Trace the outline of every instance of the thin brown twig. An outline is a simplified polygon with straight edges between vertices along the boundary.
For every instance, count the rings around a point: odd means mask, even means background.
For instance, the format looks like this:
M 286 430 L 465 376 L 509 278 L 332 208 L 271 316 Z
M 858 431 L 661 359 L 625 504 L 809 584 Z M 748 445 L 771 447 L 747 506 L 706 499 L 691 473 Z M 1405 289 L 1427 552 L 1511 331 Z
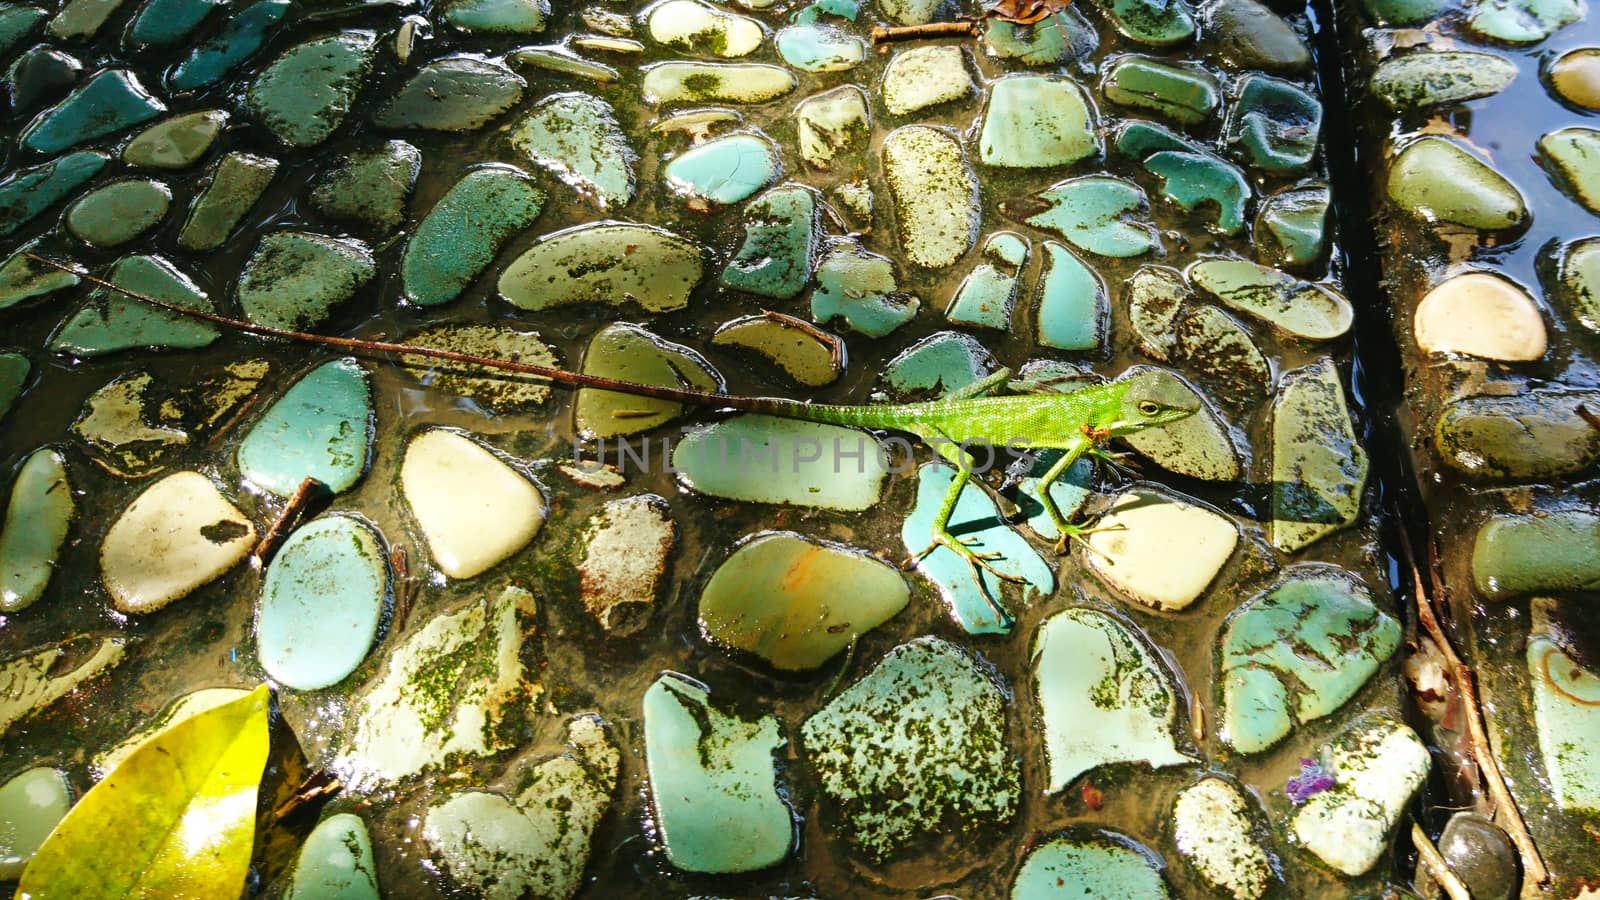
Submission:
M 843 340 L 836 335 L 802 319 L 769 309 L 762 309 L 761 314 L 769 321 L 798 330 L 829 347 L 831 365 L 837 370 L 842 370 L 845 363 L 845 346 Z
M 319 771 L 309 775 L 301 783 L 290 797 L 273 809 L 271 816 L 274 822 L 280 821 L 302 809 L 306 804 L 329 798 L 343 790 L 343 783 L 329 772 Z
M 312 500 L 313 496 L 326 489 L 322 482 L 308 475 L 302 481 L 252 553 L 254 564 L 258 567 L 265 567 L 271 560 L 280 545 Z
M 247 413 L 257 405 L 261 398 L 259 394 L 252 394 L 242 400 L 214 430 L 208 440 L 208 445 L 217 446 L 243 419 Z
M 976 38 L 979 34 L 979 22 L 975 20 L 951 22 L 932 22 L 919 25 L 901 26 L 875 26 L 871 32 L 872 44 L 879 45 L 890 43 L 926 39 L 953 38 Z
M 407 550 L 404 546 L 397 545 L 390 551 L 390 560 L 399 588 L 396 592 L 395 610 L 393 619 L 392 632 L 398 634 L 404 630 L 415 596 L 417 586 L 416 581 L 409 569 Z
M 1584 404 L 1579 404 L 1576 411 L 1578 415 L 1596 429 L 1600 429 L 1600 415 L 1591 410 Z
M 1432 879 L 1439 885 L 1450 900 L 1472 900 L 1471 893 L 1449 867 L 1447 863 L 1418 823 L 1413 820 L 1410 834 L 1412 842 L 1417 851 L 1419 863 Z

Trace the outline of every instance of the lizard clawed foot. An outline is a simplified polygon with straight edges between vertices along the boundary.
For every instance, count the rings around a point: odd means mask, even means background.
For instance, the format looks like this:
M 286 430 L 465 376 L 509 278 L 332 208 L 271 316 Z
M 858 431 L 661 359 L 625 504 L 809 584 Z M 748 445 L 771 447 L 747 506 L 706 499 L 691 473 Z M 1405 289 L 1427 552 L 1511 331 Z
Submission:
M 944 546 L 958 554 L 973 567 L 975 580 L 978 579 L 978 569 L 985 570 L 1001 581 L 1016 583 L 1024 583 L 1028 580 L 1022 576 L 999 571 L 990 562 L 1003 558 L 1003 554 L 996 552 L 977 552 L 966 542 L 947 533 L 935 534 L 933 541 L 921 551 L 908 557 L 902 564 L 902 568 L 908 568 L 940 546 Z
M 1091 523 L 1084 525 L 1075 525 L 1068 523 L 1062 523 L 1057 525 L 1060 533 L 1055 545 L 1055 551 L 1057 555 L 1065 554 L 1071 541 L 1076 540 L 1087 550 L 1098 555 L 1110 565 L 1113 561 L 1102 552 L 1090 544 L 1086 537 L 1091 534 L 1125 530 L 1126 526 L 1121 523 L 1108 526 L 1095 526 Z

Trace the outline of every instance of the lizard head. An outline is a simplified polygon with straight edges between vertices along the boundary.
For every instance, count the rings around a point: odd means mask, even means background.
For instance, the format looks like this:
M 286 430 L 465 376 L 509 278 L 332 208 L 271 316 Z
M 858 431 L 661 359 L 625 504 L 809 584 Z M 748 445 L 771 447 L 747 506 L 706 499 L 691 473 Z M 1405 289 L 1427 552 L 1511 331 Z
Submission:
M 1160 369 L 1147 369 L 1122 382 L 1126 386 L 1122 395 L 1116 424 L 1111 428 L 1114 434 L 1120 435 L 1167 424 L 1189 417 L 1199 411 L 1200 402 L 1193 390 L 1175 375 Z

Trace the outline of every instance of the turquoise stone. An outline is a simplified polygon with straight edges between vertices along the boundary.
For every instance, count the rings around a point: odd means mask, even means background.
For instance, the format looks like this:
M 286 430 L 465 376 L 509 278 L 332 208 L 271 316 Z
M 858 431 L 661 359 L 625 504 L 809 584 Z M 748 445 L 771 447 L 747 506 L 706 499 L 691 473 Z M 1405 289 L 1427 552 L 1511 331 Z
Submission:
M 1071 897 L 1075 900 L 1167 900 L 1171 895 L 1162 879 L 1159 862 L 1148 850 L 1131 839 L 1109 832 L 1102 831 L 1082 838 L 1058 838 L 1040 845 L 1029 854 L 1018 871 L 1010 893 L 1011 900 L 1054 900 Z
M 1402 634 L 1398 623 L 1373 605 L 1369 591 L 1346 572 L 1318 564 L 1291 566 L 1273 587 L 1241 604 L 1225 623 L 1221 639 L 1222 738 L 1240 753 L 1258 753 L 1275 745 L 1295 727 L 1332 714 L 1355 696 L 1399 646 Z
M 1093 0 L 1095 6 L 1108 17 L 1119 32 L 1137 42 L 1154 46 L 1168 46 L 1189 40 L 1195 34 L 1195 21 L 1184 0 Z
M 1293 553 L 1357 521 L 1371 463 L 1352 426 L 1348 401 L 1337 367 L 1325 356 L 1313 364 L 1284 373 L 1272 406 L 1271 507 L 1271 541 L 1283 553 Z
M 1037 340 L 1042 346 L 1071 351 L 1095 351 L 1105 346 L 1110 328 L 1110 306 L 1106 288 L 1098 274 L 1067 248 L 1055 242 L 1047 241 L 1043 243 L 1045 262 L 1038 282 L 1036 316 Z
M 265 191 L 276 173 L 279 163 L 273 159 L 235 152 L 227 154 L 217 164 L 206 187 L 197 195 L 178 237 L 178 245 L 185 250 L 201 252 L 220 247 Z
M 621 222 L 593 222 L 548 235 L 520 255 L 502 274 L 497 289 L 508 303 L 528 311 L 571 305 L 634 303 L 648 312 L 666 312 L 686 307 L 689 293 L 704 275 L 704 259 L 700 247 L 677 234 L 653 226 Z M 616 247 L 631 247 L 632 253 L 618 255 Z
M 1592 591 L 1600 588 L 1600 517 L 1585 511 L 1555 511 L 1539 516 L 1505 515 L 1493 517 L 1478 531 L 1472 551 L 1472 569 L 1474 581 L 1481 594 L 1498 599 L 1529 593 Z
M 446 22 L 464 31 L 512 34 L 530 34 L 542 31 L 550 14 L 548 0 L 451 0 L 444 8 L 443 16 Z
M 181 43 L 214 9 L 225 4 L 222 0 L 147 0 L 134 17 L 127 33 L 127 39 L 131 44 L 155 47 L 166 47 Z
M 366 470 L 374 428 L 369 383 L 365 372 L 356 360 L 348 358 L 328 362 L 314 369 L 286 391 L 251 428 L 238 447 L 237 458 L 240 474 L 254 485 L 281 497 L 291 497 L 305 478 L 314 478 L 336 494 L 351 488 Z
M 1466 51 L 1417 52 L 1390 58 L 1379 65 L 1371 77 L 1370 90 L 1393 110 L 1401 112 L 1456 104 L 1497 94 L 1511 84 L 1518 72 L 1516 65 L 1505 58 L 1494 54 Z
M 769 715 L 752 722 L 724 712 L 713 705 L 706 687 L 671 671 L 663 673 L 643 696 L 645 756 L 655 820 L 668 861 L 681 870 L 710 873 L 752 872 L 775 865 L 787 857 L 795 839 L 791 811 L 778 790 L 774 752 L 785 745 L 778 719 Z
M 44 10 L 34 7 L 7 3 L 4 7 L 0 7 L 0 56 L 4 55 L 24 40 L 49 14 Z
M 1208 153 L 1198 143 L 1175 133 L 1165 125 L 1141 120 L 1126 120 L 1116 128 L 1113 144 L 1118 153 L 1141 162 L 1157 152 L 1170 151 L 1197 154 Z
M 268 676 L 287 688 L 312 691 L 339 683 L 362 662 L 372 644 L 390 585 L 386 550 L 371 526 L 350 515 L 332 515 L 317 519 L 293 532 L 271 560 L 262 584 L 256 627 L 258 657 Z
M 1016 168 L 1040 168 L 1067 165 L 1098 154 L 1101 148 L 1095 129 L 1093 110 L 1081 87 L 1069 79 L 1032 75 L 1005 77 L 993 83 L 979 138 L 979 159 L 987 165 Z
M 311 147 L 326 141 L 343 122 L 373 63 L 377 37 L 370 31 L 345 31 L 294 45 L 261 71 L 246 91 L 246 103 L 257 119 L 281 142 L 292 147 Z
M 1023 580 L 1023 591 L 1035 591 L 1048 597 L 1057 585 L 1052 570 L 1023 536 L 1008 526 L 991 498 L 979 486 L 970 483 L 962 490 L 948 527 L 977 552 L 999 554 L 988 563 L 997 571 Z M 942 545 L 916 560 L 916 568 L 936 586 L 953 619 L 969 634 L 1008 634 L 1016 623 L 1010 615 L 1000 618 L 990 601 L 1003 605 L 1002 581 L 986 568 L 975 570 L 968 561 Z M 947 464 L 933 463 L 922 466 L 918 473 L 916 501 L 900 532 L 907 553 L 918 554 L 928 547 L 934 520 L 954 479 L 955 469 Z M 984 463 L 984 452 L 979 450 L 977 463 Z
M 1586 0 L 1481 0 L 1473 6 L 1467 25 L 1471 31 L 1490 39 L 1516 44 L 1536 43 L 1549 37 L 1559 30 L 1583 18 L 1587 8 Z
M 13 483 L 0 536 L 0 612 L 15 613 L 33 604 L 42 597 L 56 567 L 59 555 L 76 514 L 76 504 L 63 457 L 56 450 L 46 447 L 35 451 L 26 458 Z
M 815 192 L 810 188 L 795 184 L 785 184 L 770 190 L 749 204 L 744 211 L 744 239 L 719 279 L 723 287 L 774 299 L 788 299 L 797 296 L 809 282 L 813 260 L 821 234 Z
M 0 881 L 13 882 L 17 880 L 56 825 L 65 817 L 73 802 L 73 793 L 67 776 L 59 770 L 45 767 L 36 767 L 21 772 L 0 786 Z
M 26 356 L 15 352 L 0 353 L 0 420 L 4 419 L 21 395 L 32 367 Z
M 1600 813 L 1600 675 L 1583 665 L 1552 635 L 1535 633 L 1527 644 L 1527 671 L 1531 686 L 1534 716 L 1545 771 L 1555 802 L 1565 813 Z
M 405 250 L 401 266 L 404 299 L 422 306 L 437 305 L 455 299 L 487 268 L 506 241 L 535 222 L 547 198 L 525 173 L 506 165 L 488 164 L 463 176 L 440 200 L 416 228 Z
M 501 61 L 463 56 L 454 56 L 434 61 L 418 71 L 373 116 L 374 125 L 389 129 L 417 128 L 441 131 L 464 131 L 477 130 L 521 100 L 526 82 Z
M 135 137 L 123 150 L 122 160 L 130 165 L 171 170 L 185 169 L 195 164 L 209 150 L 228 120 L 228 114 L 221 110 L 201 110 L 166 119 L 151 126 Z
M 1600 129 L 1573 126 L 1561 129 L 1545 135 L 1539 140 L 1538 145 L 1544 163 L 1561 189 L 1591 212 L 1600 215 Z
M 1327 185 L 1318 184 L 1283 191 L 1262 199 L 1252 232 L 1257 257 L 1262 263 L 1280 268 L 1299 269 L 1311 267 L 1321 259 L 1327 248 L 1326 227 L 1332 196 Z
M 891 649 L 873 668 L 805 720 L 801 732 L 805 752 L 817 774 L 819 788 L 839 823 L 831 832 L 847 839 L 871 861 L 881 862 L 920 837 L 950 835 L 953 822 L 965 833 L 1006 826 L 1015 815 L 1022 795 L 1019 765 L 1007 733 L 1006 714 L 1009 696 L 988 667 L 954 644 L 927 635 Z
M 1400 209 L 1428 222 L 1443 222 L 1485 231 L 1507 229 L 1521 224 L 1529 215 L 1521 192 L 1498 172 L 1448 139 L 1429 135 L 1407 144 L 1391 164 L 1386 188 L 1388 197 Z
M 750 502 L 844 511 L 861 511 L 879 504 L 887 471 L 878 456 L 878 445 L 869 433 L 839 426 L 759 415 L 741 415 L 690 431 L 672 450 L 672 465 L 683 485 L 702 494 Z
M 945 312 L 946 318 L 954 324 L 1005 331 L 1010 331 L 1011 317 L 1018 290 L 1020 271 L 1027 261 L 1029 245 L 1025 238 L 1010 232 L 999 232 L 987 239 L 983 249 L 983 258 L 963 280 Z
M 258 0 L 241 11 L 231 14 L 219 32 L 212 37 L 197 44 L 186 58 L 174 65 L 167 75 L 168 84 L 175 91 L 192 91 L 214 84 L 255 55 L 265 43 L 270 33 L 284 17 L 291 5 L 289 0 Z
M 992 354 L 977 340 L 969 335 L 948 331 L 931 334 L 895 356 L 885 367 L 881 380 L 902 397 L 920 392 L 951 393 L 975 383 L 999 366 Z
M 1229 144 L 1239 150 L 1252 167 L 1272 173 L 1294 173 L 1308 168 L 1316 154 L 1322 119 L 1322 107 L 1319 100 L 1292 83 L 1267 76 L 1255 75 L 1247 78 L 1239 90 L 1239 97 L 1230 110 L 1225 128 Z
M 1045 208 L 1025 219 L 1028 224 L 1056 232 L 1076 247 L 1098 255 L 1122 258 L 1140 256 L 1160 246 L 1155 227 L 1148 223 L 1149 205 L 1144 191 L 1135 184 L 1115 177 L 1094 175 L 1081 177 L 1059 183 L 1038 194 Z
M 85 305 L 61 326 L 49 343 L 54 352 L 90 357 L 136 348 L 190 349 L 208 346 L 220 336 L 215 326 L 197 319 L 157 309 L 117 292 L 97 287 Z M 115 264 L 106 280 L 130 290 L 185 307 L 214 312 L 211 301 L 190 278 L 172 264 L 157 256 L 127 256 Z
M 96 74 L 61 102 L 39 114 L 21 134 L 21 145 L 40 154 L 55 154 L 78 144 L 118 132 L 156 117 L 166 111 L 166 106 L 145 89 L 134 74 L 126 70 L 108 69 Z
M 6 309 L 30 299 L 47 295 L 80 284 L 80 279 L 77 275 L 42 263 L 38 263 L 22 255 L 23 250 L 44 255 L 51 251 L 40 242 L 34 242 L 25 246 L 0 265 L 0 310 Z
M 379 900 L 380 896 L 370 839 L 365 823 L 359 816 L 349 813 L 340 813 L 328 817 L 317 824 L 299 850 L 292 880 L 283 900 Z
M 736 134 L 695 146 L 668 162 L 662 169 L 663 178 L 675 192 L 714 204 L 726 205 L 744 200 L 773 182 L 781 172 L 781 158 L 777 148 L 767 139 L 751 134 Z
M 811 296 L 811 314 L 816 323 L 825 323 L 842 316 L 851 329 L 869 337 L 883 337 L 911 320 L 921 304 L 915 296 L 899 292 L 894 263 L 889 258 L 869 252 L 853 241 L 835 243 L 826 251 L 816 270 L 816 285 Z
M 867 56 L 867 44 L 863 39 L 829 25 L 817 24 L 796 24 L 780 30 L 775 37 L 774 41 L 780 55 L 789 66 L 804 72 L 828 72 L 848 70 L 863 62 Z
M 170 189 L 159 182 L 142 179 L 126 179 L 108 183 L 84 195 L 67 209 L 65 223 L 67 230 L 77 238 L 97 247 L 112 247 L 129 241 L 160 223 L 165 218 L 171 199 Z
M 548 171 L 583 195 L 594 198 L 600 209 L 624 206 L 632 199 L 635 187 L 635 156 L 610 104 L 590 95 L 573 92 L 548 97 L 540 101 L 511 131 L 511 144 L 536 165 Z
M 1363 5 L 1374 20 L 1383 25 L 1412 25 L 1426 22 L 1434 18 L 1452 5 L 1451 0 L 1363 0 Z
M 1150 110 L 1175 121 L 1187 124 L 1197 124 L 1210 119 L 1220 105 L 1222 98 L 1221 88 L 1215 78 L 1201 69 L 1165 63 L 1151 58 L 1130 56 L 1119 60 L 1108 68 L 1102 84 L 1102 89 L 1107 99 L 1120 105 Z
M 1243 229 L 1245 207 L 1251 196 L 1250 184 L 1239 169 L 1212 156 L 1171 151 L 1160 151 L 1143 160 L 1145 167 L 1162 179 L 1162 195 L 1187 211 L 1192 211 L 1203 205 L 1210 205 L 1216 209 L 1216 220 L 1207 226 L 1225 235 L 1236 235 Z
M 1029 25 L 1018 25 L 996 17 L 985 18 L 984 40 L 991 55 L 1001 59 L 1015 60 L 1025 65 L 1042 67 L 1058 65 L 1091 55 L 1098 46 L 1100 39 L 1095 27 L 1073 6 L 1069 6 L 1039 22 Z
M 374 277 L 377 267 L 367 247 L 359 241 L 303 232 L 281 231 L 265 235 L 245 263 L 236 294 L 240 307 L 253 323 L 292 330 L 312 329 L 326 321 L 337 307 L 343 304 Z
M 320 214 L 336 221 L 356 223 L 387 232 L 399 227 L 405 217 L 407 203 L 421 170 L 422 156 L 417 148 L 403 141 L 393 140 L 380 146 L 351 153 L 337 166 L 322 177 L 310 194 L 310 203 Z

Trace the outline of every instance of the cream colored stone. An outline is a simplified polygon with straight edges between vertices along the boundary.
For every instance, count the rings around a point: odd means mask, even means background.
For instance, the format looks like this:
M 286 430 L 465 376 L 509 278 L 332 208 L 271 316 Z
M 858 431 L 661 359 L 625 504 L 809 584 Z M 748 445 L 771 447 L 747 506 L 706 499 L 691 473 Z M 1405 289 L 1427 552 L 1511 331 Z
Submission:
M 130 614 L 150 613 L 222 576 L 249 553 L 257 538 L 252 522 L 224 496 L 210 480 L 196 471 L 179 471 L 161 479 L 136 498 L 109 529 L 102 544 L 100 556 L 101 577 L 117 609 Z
M 1500 361 L 1527 361 L 1541 359 L 1547 347 L 1546 329 L 1538 307 L 1526 291 L 1506 279 L 1483 272 L 1471 272 L 1449 278 L 1434 288 L 1423 298 L 1415 313 L 1414 332 L 1417 343 L 1426 352 L 1456 353 Z
M 546 504 L 538 487 L 492 452 L 457 432 L 436 428 L 411 439 L 400 472 L 400 488 L 420 528 L 436 564 L 448 577 L 460 579 L 472 578 L 510 557 L 529 543 L 546 520 Z
M 973 93 L 974 85 L 961 47 L 949 45 L 927 45 L 899 51 L 890 60 L 885 69 L 882 84 L 882 96 L 887 109 L 895 115 L 904 115 L 938 104 L 964 98 Z
M 1238 532 L 1232 521 L 1206 508 L 1149 491 L 1137 490 L 1122 494 L 1088 537 L 1087 561 L 1101 578 L 1136 601 L 1160 610 L 1183 610 L 1199 597 L 1231 555 L 1238 541 Z

